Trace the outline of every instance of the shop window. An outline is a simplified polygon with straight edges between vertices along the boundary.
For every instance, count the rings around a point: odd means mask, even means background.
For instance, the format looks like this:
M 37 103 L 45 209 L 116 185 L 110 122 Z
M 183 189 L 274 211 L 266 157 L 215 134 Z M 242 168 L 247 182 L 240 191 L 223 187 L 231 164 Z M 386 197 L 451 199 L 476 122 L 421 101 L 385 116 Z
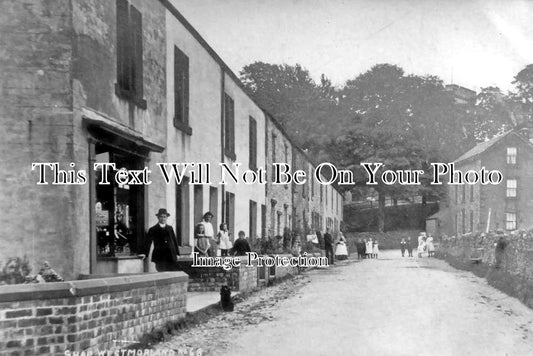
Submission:
M 144 228 L 143 223 L 143 208 L 144 204 L 143 185 L 117 184 L 113 178 L 119 169 L 124 168 L 129 170 L 136 169 L 142 169 L 144 162 L 140 157 L 120 151 L 103 144 L 95 144 L 95 163 L 115 163 L 115 169 L 109 166 L 97 168 L 94 175 L 96 196 L 94 210 L 96 221 L 97 257 L 128 256 L 143 252 L 144 246 L 142 245 Z M 109 184 L 101 184 L 104 173 L 107 175 Z

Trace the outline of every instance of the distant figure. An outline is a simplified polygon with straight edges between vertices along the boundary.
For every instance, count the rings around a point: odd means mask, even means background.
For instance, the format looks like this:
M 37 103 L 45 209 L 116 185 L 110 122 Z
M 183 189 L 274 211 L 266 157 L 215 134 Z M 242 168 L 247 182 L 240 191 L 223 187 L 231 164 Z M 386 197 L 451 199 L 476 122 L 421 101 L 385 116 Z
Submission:
M 339 232 L 339 237 L 338 241 L 336 245 L 335 254 L 335 258 L 338 260 L 344 260 L 348 258 L 348 252 L 346 244 L 346 239 L 343 235 L 342 232 Z
M 432 236 L 430 235 L 429 235 L 426 240 L 426 248 L 428 253 L 428 257 L 434 257 L 434 253 L 435 249 L 433 241 L 434 240 Z
M 365 252 L 367 258 L 372 258 L 373 248 L 372 238 L 370 238 L 366 241 Z
M 324 235 L 324 242 L 326 253 L 326 258 L 328 258 L 328 260 L 329 264 L 334 265 L 334 246 L 333 248 L 334 243 L 332 235 L 330 233 L 330 228 L 326 228 L 326 232 Z
M 233 255 L 236 256 L 245 256 L 247 251 L 248 252 L 252 252 L 249 244 L 245 237 L 245 232 L 243 231 L 239 231 L 238 235 L 238 239 L 234 242 L 233 249 Z
M 406 244 L 405 238 L 402 238 L 400 244 L 401 252 L 403 258 L 405 253 L 407 242 Z
M 358 259 L 363 259 L 365 258 L 366 250 L 366 241 L 359 238 L 357 242 L 356 243 L 356 247 L 358 255 Z
M 422 254 L 424 251 L 426 247 L 425 242 L 424 240 L 419 238 L 419 243 L 417 249 L 418 254 L 418 258 L 422 258 Z
M 408 254 L 408 257 L 413 257 L 412 251 L 413 253 L 413 247 L 411 239 L 411 237 L 408 237 L 406 242 L 406 246 Z
M 425 242 L 426 237 L 426 233 L 424 232 L 420 232 L 420 233 L 418 237 L 418 245 L 422 244 L 421 243 L 421 242 Z
M 379 249 L 379 244 L 377 239 L 373 241 L 373 248 L 372 252 L 374 256 L 374 258 L 378 259 Z
M 226 222 L 219 225 L 219 231 L 217 235 L 217 242 L 221 251 L 221 256 L 228 256 L 229 252 L 229 251 L 232 247 L 232 243 L 229 237 L 229 233 Z
M 200 256 L 206 257 L 209 256 L 209 252 L 210 246 L 209 238 L 205 235 L 205 229 L 204 224 L 200 223 L 196 225 L 195 229 L 195 233 L 194 237 L 195 241 L 195 252 L 198 252 Z

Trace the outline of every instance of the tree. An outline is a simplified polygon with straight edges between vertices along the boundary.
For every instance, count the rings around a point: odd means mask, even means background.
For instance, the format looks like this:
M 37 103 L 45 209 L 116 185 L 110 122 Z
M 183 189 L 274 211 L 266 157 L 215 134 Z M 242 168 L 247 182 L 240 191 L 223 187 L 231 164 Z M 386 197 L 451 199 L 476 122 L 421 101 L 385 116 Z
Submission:
M 533 64 L 529 64 L 516 75 L 513 82 L 516 88 L 516 92 L 512 93 L 511 96 L 520 111 L 518 114 L 515 110 L 516 119 L 518 122 L 533 121 Z
M 487 87 L 481 89 L 480 93 L 477 95 L 474 119 L 474 135 L 478 141 L 485 141 L 510 129 L 516 125 L 516 120 L 514 111 L 517 109 L 516 105 L 509 96 L 505 95 L 498 87 Z
M 338 118 L 337 110 L 336 91 L 329 79 L 322 75 L 320 83 L 316 84 L 310 76 L 309 72 L 298 64 L 293 66 L 287 65 L 277 65 L 260 62 L 256 62 L 244 67 L 240 73 L 242 81 L 252 96 L 259 104 L 263 108 L 273 115 L 287 131 L 300 147 L 315 151 L 334 131 L 336 124 L 332 125 Z
M 471 147 L 474 141 L 469 118 L 472 111 L 455 103 L 453 95 L 444 88 L 441 80 L 433 76 L 406 76 L 401 68 L 388 64 L 381 64 L 373 67 L 368 71 L 347 82 L 340 95 L 340 108 L 350 121 L 344 134 L 338 136 L 332 151 L 336 164 L 354 171 L 356 177 L 367 177 L 366 173 L 361 172 L 360 162 L 379 162 L 384 164 L 383 169 L 395 170 L 412 170 L 419 169 L 429 173 L 429 164 L 433 162 L 448 161 L 456 157 L 467 148 Z M 374 188 L 379 194 L 379 230 L 383 231 L 385 198 L 389 196 L 396 199 L 417 194 L 443 194 L 435 187 L 428 186 L 432 177 L 422 175 L 422 185 L 388 185 L 380 181 Z

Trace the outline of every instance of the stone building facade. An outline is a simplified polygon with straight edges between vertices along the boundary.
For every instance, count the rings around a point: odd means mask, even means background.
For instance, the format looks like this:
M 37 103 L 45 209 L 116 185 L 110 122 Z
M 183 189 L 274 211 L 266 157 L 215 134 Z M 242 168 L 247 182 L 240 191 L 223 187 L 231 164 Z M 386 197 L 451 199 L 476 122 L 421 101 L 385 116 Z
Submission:
M 26 255 L 35 271 L 46 260 L 67 280 L 77 279 L 80 274 L 139 272 L 153 270 L 153 266 L 137 254 L 148 252 L 144 232 L 156 222 L 155 213 L 160 208 L 166 208 L 182 246 L 192 246 L 194 227 L 206 210 L 213 212 L 215 230 L 221 221 L 229 222 L 232 237 L 241 229 L 251 238 L 280 235 L 286 227 L 339 225 L 342 219 L 341 196 L 334 187 L 316 184 L 301 188 L 308 193 L 308 202 L 296 204 L 301 211 L 294 219 L 295 185 L 233 183 L 229 178 L 223 185 L 220 163 L 239 164 L 240 179 L 245 170 L 266 170 L 267 182 L 271 182 L 273 162 L 293 162 L 295 152 L 300 152 L 276 120 L 252 100 L 237 77 L 177 9 L 168 0 L 52 1 L 27 4 L 8 0 L 0 16 L 0 27 L 6 51 L 0 59 L 2 129 L 0 135 L 2 166 L 0 201 L 3 247 L 0 260 Z M 210 184 L 192 184 L 195 169 L 187 168 L 182 182 L 165 181 L 158 163 L 185 163 L 207 163 L 210 168 Z M 131 176 L 121 184 L 112 179 L 121 168 L 146 172 L 141 183 Z M 299 161 L 311 178 L 314 165 L 303 154 Z M 31 163 L 44 163 L 33 168 Z M 37 184 L 42 177 L 46 184 Z
M 496 170 L 501 172 L 503 176 L 502 182 L 498 184 L 478 184 L 449 185 L 449 201 L 451 221 L 451 233 L 457 235 L 472 232 L 483 232 L 501 229 L 506 230 L 529 229 L 533 227 L 533 186 L 531 182 L 533 178 L 533 146 L 529 141 L 528 137 L 515 131 L 510 131 L 502 135 L 480 144 L 464 154 L 455 161 L 455 169 L 465 173 L 470 170 L 479 171 L 483 166 L 487 171 Z

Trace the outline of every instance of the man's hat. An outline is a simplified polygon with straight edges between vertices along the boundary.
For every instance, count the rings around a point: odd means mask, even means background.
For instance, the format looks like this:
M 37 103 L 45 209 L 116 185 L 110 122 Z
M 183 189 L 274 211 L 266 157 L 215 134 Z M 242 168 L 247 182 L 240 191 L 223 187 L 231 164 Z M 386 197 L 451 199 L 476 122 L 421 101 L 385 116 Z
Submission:
M 161 215 L 166 215 L 167 217 L 171 215 L 167 212 L 167 210 L 163 208 L 161 208 L 156 215 L 157 216 L 159 217 Z

